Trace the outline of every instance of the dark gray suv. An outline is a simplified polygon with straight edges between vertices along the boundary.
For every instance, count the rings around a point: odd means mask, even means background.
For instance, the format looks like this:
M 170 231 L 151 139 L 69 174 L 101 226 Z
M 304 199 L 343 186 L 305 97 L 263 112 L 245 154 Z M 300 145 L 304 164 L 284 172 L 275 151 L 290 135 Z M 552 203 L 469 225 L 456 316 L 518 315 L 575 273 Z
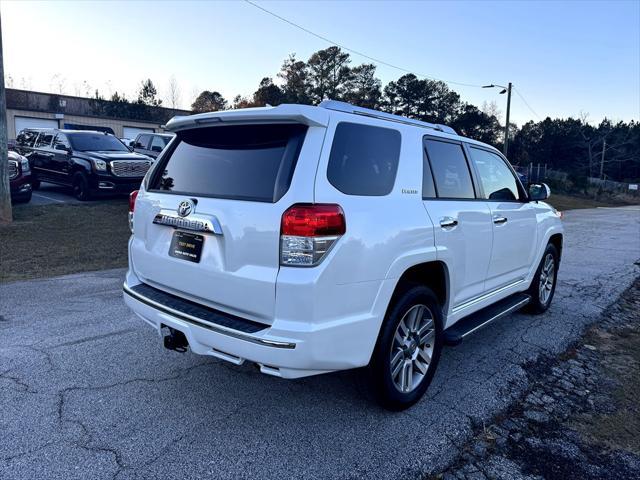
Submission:
M 132 143 L 133 151 L 139 153 L 146 155 L 155 159 L 159 155 L 174 136 L 173 134 L 139 134 Z

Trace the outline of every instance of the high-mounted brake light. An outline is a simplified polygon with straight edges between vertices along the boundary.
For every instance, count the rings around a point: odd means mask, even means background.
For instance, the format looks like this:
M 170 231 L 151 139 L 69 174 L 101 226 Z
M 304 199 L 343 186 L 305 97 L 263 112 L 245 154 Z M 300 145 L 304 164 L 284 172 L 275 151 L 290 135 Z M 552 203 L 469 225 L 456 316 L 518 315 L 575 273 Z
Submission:
M 297 204 L 292 206 L 283 213 L 281 224 L 280 264 L 284 266 L 316 266 L 323 258 L 340 236 L 346 232 L 346 224 L 343 210 L 339 205 L 331 204 Z
M 133 233 L 133 219 L 135 207 L 135 203 L 139 192 L 138 190 L 135 190 L 130 193 L 129 198 L 129 211 L 128 215 L 129 227 L 132 233 Z

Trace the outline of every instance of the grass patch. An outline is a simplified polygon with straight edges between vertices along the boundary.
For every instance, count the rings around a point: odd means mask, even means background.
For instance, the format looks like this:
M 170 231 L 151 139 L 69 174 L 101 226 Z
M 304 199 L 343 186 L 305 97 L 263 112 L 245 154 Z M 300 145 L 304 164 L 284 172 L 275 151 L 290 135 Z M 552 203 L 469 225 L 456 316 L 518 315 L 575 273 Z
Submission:
M 127 200 L 121 198 L 93 203 L 36 206 L 28 205 L 18 205 L 13 208 L 14 220 L 12 224 L 0 226 L 0 283 L 56 276 L 80 272 L 122 267 L 127 266 L 127 243 L 130 235 L 127 218 L 128 206 Z

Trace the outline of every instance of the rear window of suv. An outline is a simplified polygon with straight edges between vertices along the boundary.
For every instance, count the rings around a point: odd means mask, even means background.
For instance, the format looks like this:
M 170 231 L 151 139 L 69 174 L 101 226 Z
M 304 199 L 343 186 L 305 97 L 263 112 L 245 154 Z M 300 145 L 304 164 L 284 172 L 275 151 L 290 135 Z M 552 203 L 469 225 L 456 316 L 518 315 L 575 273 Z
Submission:
M 260 125 L 245 125 L 206 127 L 182 131 L 177 134 L 178 139 L 173 148 L 158 167 L 150 185 L 150 190 L 200 196 L 275 203 L 285 194 L 289 187 L 307 127 L 299 124 L 264 124 Z
M 389 194 L 393 188 L 397 170 L 400 152 L 401 137 L 398 131 L 392 129 L 352 123 L 340 122 L 336 128 L 330 155 L 327 174 L 330 183 L 341 192 L 350 195 L 375 196 L 383 196 Z

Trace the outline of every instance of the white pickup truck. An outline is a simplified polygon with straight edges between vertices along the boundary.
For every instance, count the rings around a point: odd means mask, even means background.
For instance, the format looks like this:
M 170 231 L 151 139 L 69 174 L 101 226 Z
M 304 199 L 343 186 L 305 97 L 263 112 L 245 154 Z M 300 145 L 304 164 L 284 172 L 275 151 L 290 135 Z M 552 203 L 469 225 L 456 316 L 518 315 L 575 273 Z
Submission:
M 149 171 L 139 191 L 132 194 L 130 205 L 131 235 L 124 298 L 133 311 L 162 335 L 167 348 L 213 356 L 237 364 L 253 362 L 264 374 L 292 378 L 367 366 L 371 385 L 384 407 L 398 410 L 418 402 L 434 376 L 443 345 L 459 343 L 466 335 L 523 306 L 533 313 L 545 312 L 553 299 L 563 242 L 561 215 L 544 201 L 550 192 L 545 184 L 523 187 L 505 156 L 491 146 L 457 135 L 454 129 L 328 100 L 318 106 L 288 105 L 201 114 L 171 119 L 166 128 L 176 134 Z

